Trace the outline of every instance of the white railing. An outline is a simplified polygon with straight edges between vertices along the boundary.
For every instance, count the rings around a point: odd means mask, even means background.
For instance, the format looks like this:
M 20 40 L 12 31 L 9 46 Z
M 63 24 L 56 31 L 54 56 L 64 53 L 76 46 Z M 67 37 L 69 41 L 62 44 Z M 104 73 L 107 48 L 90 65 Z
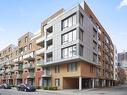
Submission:
M 30 68 L 34 68 L 36 66 L 34 64 L 28 63 L 29 64 L 24 64 L 23 67 L 25 69 Z
M 38 44 L 44 41 L 45 37 L 45 36 L 42 37 L 36 40 L 36 44 Z
M 32 58 L 34 58 L 34 53 L 32 52 L 23 56 L 23 59 Z
M 50 77 L 51 75 L 51 71 L 47 70 L 44 70 L 42 76 L 45 77 Z
M 43 48 L 36 50 L 36 53 L 35 51 L 36 55 L 40 55 L 40 54 L 44 53 L 45 49 L 46 48 Z

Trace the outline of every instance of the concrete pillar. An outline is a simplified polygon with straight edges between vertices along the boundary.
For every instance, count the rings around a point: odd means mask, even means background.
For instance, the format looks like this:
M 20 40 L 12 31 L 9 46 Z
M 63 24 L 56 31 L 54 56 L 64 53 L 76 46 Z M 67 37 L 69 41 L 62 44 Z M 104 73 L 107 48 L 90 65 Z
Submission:
M 79 90 L 82 90 L 82 77 L 79 77 Z
M 95 86 L 95 79 L 93 77 L 92 82 L 92 88 L 96 87 Z
M 87 88 L 92 88 L 92 80 L 88 79 L 90 80 L 86 80 L 89 82 L 87 83 L 88 85 L 87 86 L 89 87 Z
M 109 88 L 110 86 L 110 82 L 112 81 L 109 81 Z
M 39 86 L 42 86 L 42 78 L 40 78 L 39 82 Z

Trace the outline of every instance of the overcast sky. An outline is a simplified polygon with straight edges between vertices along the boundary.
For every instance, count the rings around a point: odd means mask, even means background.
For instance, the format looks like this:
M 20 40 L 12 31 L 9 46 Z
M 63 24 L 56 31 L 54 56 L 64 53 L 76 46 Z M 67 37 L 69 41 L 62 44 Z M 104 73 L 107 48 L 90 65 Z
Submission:
M 36 32 L 39 30 L 41 22 L 47 17 L 49 16 L 59 9 L 62 8 L 68 9 L 82 1 L 84 0 L 0 0 L 0 49 L 1 49 L 11 43 L 13 44 L 17 44 L 17 40 L 20 36 L 26 32 Z M 87 3 L 93 11 L 97 17 L 108 33 L 111 37 L 118 50 L 118 52 L 123 52 L 121 51 L 126 50 L 127 52 L 127 0 L 86 0 Z

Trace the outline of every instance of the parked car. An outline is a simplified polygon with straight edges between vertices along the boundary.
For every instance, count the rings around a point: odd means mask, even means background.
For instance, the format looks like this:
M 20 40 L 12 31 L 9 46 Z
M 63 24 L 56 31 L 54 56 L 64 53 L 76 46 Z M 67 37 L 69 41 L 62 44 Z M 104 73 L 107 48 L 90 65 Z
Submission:
M 20 91 L 27 91 L 25 92 L 30 91 L 36 91 L 36 88 L 34 86 L 27 84 L 21 84 L 17 86 L 17 90 Z
M 0 88 L 5 89 L 11 89 L 11 86 L 9 84 L 5 83 L 3 84 L 2 85 L 1 83 Z

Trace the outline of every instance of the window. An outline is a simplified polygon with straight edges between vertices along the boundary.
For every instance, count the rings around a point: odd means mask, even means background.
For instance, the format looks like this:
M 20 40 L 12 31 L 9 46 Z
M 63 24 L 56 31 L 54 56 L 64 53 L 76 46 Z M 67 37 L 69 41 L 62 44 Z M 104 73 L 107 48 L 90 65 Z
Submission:
M 25 46 L 24 49 L 24 51 L 27 51 L 27 46 Z
M 76 56 L 77 48 L 76 50 L 76 45 L 72 46 L 62 49 L 62 58 L 67 58 L 71 57 Z
M 55 85 L 56 87 L 60 86 L 60 79 L 58 78 L 59 79 L 55 79 Z
M 91 65 L 90 68 L 90 72 L 93 73 L 94 71 L 94 66 Z
M 82 42 L 83 40 L 83 31 L 84 30 L 80 29 L 79 34 L 79 38 Z
M 82 56 L 83 56 L 83 46 L 81 44 L 79 47 L 79 55 Z
M 53 26 L 49 27 L 46 31 L 47 36 L 53 32 Z
M 62 29 L 73 26 L 74 25 L 76 25 L 76 14 L 73 14 L 73 15 L 67 18 L 62 21 Z
M 28 40 L 28 37 L 25 37 L 25 44 Z
M 95 62 L 96 64 L 97 60 L 97 54 L 93 53 L 93 62 Z
M 10 52 L 11 51 L 11 47 L 9 47 L 8 51 Z
M 51 62 L 53 60 L 53 56 L 51 51 L 50 53 L 47 53 L 47 62 Z
M 84 18 L 82 13 L 80 13 L 79 22 L 82 27 L 83 25 L 83 18 Z
M 16 50 L 16 55 L 18 55 L 18 50 Z
M 64 44 L 68 42 L 70 42 L 76 40 L 76 30 L 77 29 L 73 30 L 67 33 L 62 35 L 62 44 Z
M 66 48 L 62 50 L 62 57 L 64 58 L 68 58 L 68 48 Z
M 48 40 L 46 44 L 47 44 L 47 49 L 51 48 L 53 44 L 53 39 L 49 40 Z
M 97 31 L 93 26 L 93 36 L 96 40 L 97 38 Z
M 19 47 L 21 45 L 21 41 L 19 41 L 18 44 Z
M 29 50 L 33 49 L 32 48 L 32 43 L 30 43 L 29 46 Z
M 61 66 L 57 65 L 55 67 L 55 73 L 60 73 L 60 67 Z
M 70 72 L 77 71 L 77 63 L 69 63 L 71 64 L 67 64 L 67 71 Z
M 93 42 L 93 49 L 96 50 L 97 50 L 97 44 L 94 40 Z

